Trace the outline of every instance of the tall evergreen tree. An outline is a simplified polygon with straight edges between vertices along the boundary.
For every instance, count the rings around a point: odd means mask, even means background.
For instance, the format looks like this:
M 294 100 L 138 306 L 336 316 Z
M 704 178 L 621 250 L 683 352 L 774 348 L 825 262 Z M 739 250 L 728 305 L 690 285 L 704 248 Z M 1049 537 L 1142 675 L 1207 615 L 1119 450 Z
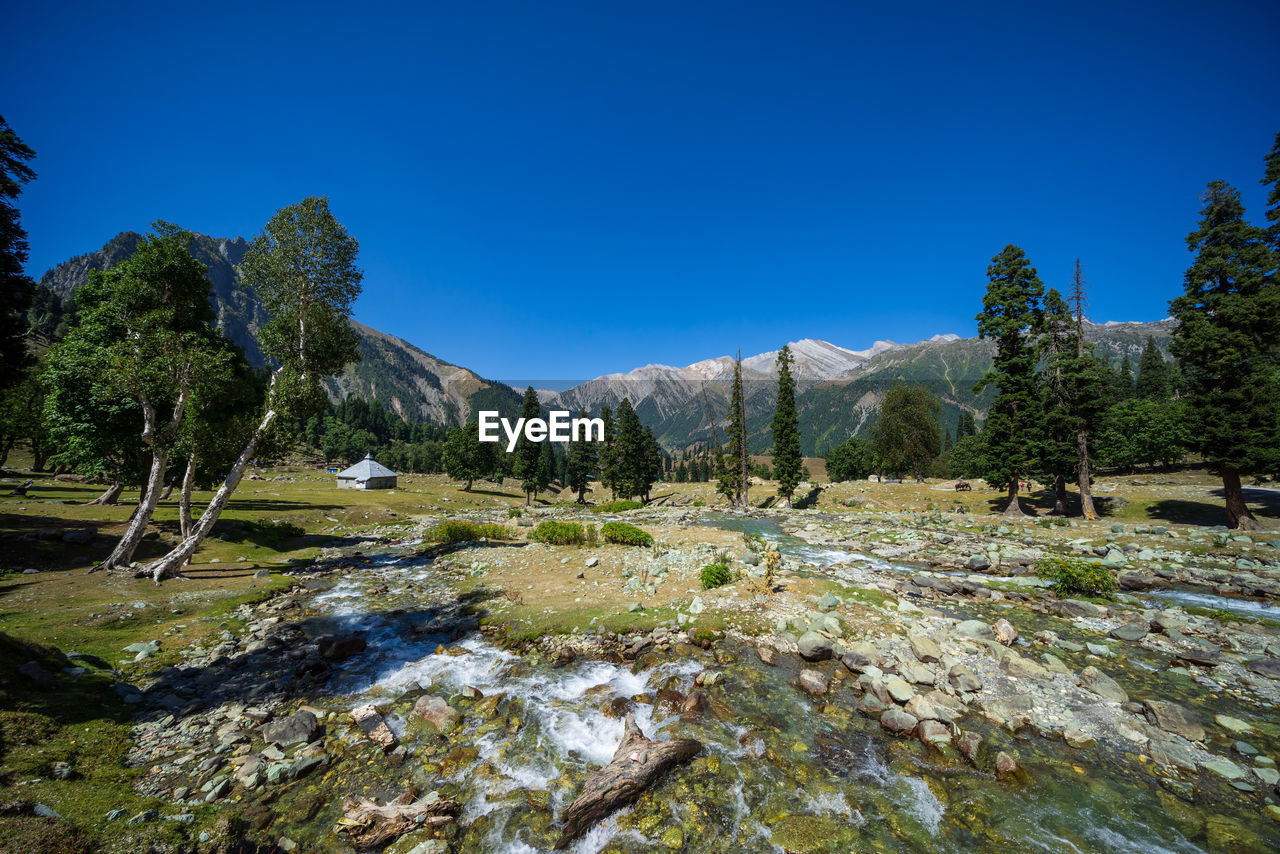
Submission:
M 617 432 L 614 451 L 614 462 L 617 472 L 617 493 L 623 497 L 629 499 L 644 495 L 648 486 L 646 480 L 649 470 L 645 429 L 639 420 L 628 398 L 623 398 L 619 403 L 616 415 L 616 426 Z
M 718 490 L 727 497 L 731 505 L 746 507 L 749 503 L 749 460 L 744 396 L 740 352 L 735 361 L 731 392 L 727 445 L 723 454 L 717 464 L 717 476 L 720 483 Z
M 28 364 L 25 336 L 28 327 L 27 316 L 35 291 L 35 286 L 24 270 L 29 251 L 27 235 L 21 223 L 16 201 L 22 191 L 22 187 L 37 176 L 27 163 L 36 157 L 34 151 L 21 140 L 0 115 L 0 390 L 21 381 L 23 368 Z
M 661 447 L 651 427 L 644 425 L 643 454 L 639 484 L 642 488 L 640 493 L 646 505 L 651 499 L 651 491 L 653 484 L 663 479 L 664 458 Z
M 1251 531 L 1260 527 L 1245 503 L 1240 479 L 1242 474 L 1280 470 L 1280 314 L 1280 282 L 1276 282 L 1276 255 L 1269 247 L 1267 231 L 1247 223 L 1239 192 L 1223 181 L 1209 183 L 1198 228 L 1187 237 L 1187 244 L 1197 256 L 1185 275 L 1185 293 L 1171 302 L 1172 315 L 1178 320 L 1172 345 L 1185 377 L 1199 450 L 1223 479 L 1227 515 L 1232 528 Z
M 1118 400 L 1128 400 L 1134 396 L 1134 376 L 1129 357 L 1126 352 L 1115 374 L 1115 395 Z
M 791 373 L 791 366 L 794 361 L 788 346 L 784 345 L 779 352 L 777 359 L 778 374 L 777 387 L 777 403 L 771 429 L 774 447 L 773 460 L 773 473 L 779 495 L 787 500 L 789 507 L 795 490 L 804 476 L 803 460 L 801 456 L 798 417 L 795 399 L 795 383 Z
M 557 455 L 554 443 L 548 439 L 539 443 L 539 456 L 536 483 L 538 493 L 545 491 L 551 484 L 558 470 Z
M 988 414 L 984 430 L 984 478 L 994 486 L 1007 485 L 1008 504 L 1004 512 L 1009 515 L 1023 515 L 1018 499 L 1020 482 L 1035 468 L 1037 437 L 1042 418 L 1036 386 L 1036 358 L 1028 337 L 1037 323 L 1044 285 L 1020 248 L 1008 244 L 992 261 L 987 270 L 989 280 L 982 312 L 977 315 L 979 337 L 995 340 L 997 350 L 991 370 L 975 385 L 975 393 L 993 383 L 999 390 Z
M 1052 288 L 1045 294 L 1039 325 L 1038 354 L 1044 366 L 1040 374 L 1041 404 L 1044 418 L 1038 462 L 1040 469 L 1054 485 L 1055 502 L 1053 513 L 1064 516 L 1067 512 L 1066 478 L 1075 473 L 1079 460 L 1079 452 L 1072 409 L 1072 395 L 1067 381 L 1068 363 L 1074 355 L 1073 326 L 1068 306 L 1057 290 Z
M 612 497 L 617 498 L 618 490 L 619 472 L 617 458 L 617 431 L 613 413 L 610 407 L 604 406 L 601 412 L 601 417 L 604 425 L 603 440 L 599 453 L 600 457 L 600 479 L 603 486 L 609 489 Z
M 522 479 L 522 489 L 526 497 L 526 507 L 531 504 L 533 495 L 545 488 L 539 485 L 542 480 L 540 470 L 541 452 L 540 443 L 530 441 L 522 430 L 515 448 L 514 475 Z M 536 391 L 532 386 L 528 386 L 523 397 L 520 416 L 526 424 L 531 419 L 539 417 L 540 407 Z
M 577 494 L 577 503 L 585 504 L 585 494 L 589 488 L 590 480 L 595 473 L 599 463 L 597 443 L 587 439 L 584 431 L 576 441 L 571 441 L 566 453 L 567 460 L 566 485 Z M 579 411 L 579 418 L 586 418 L 586 411 Z
M 1270 187 L 1266 203 L 1269 207 L 1264 214 L 1269 223 L 1268 232 L 1271 246 L 1274 251 L 1280 252 L 1280 133 L 1277 133 L 1273 147 L 1264 160 L 1265 169 L 1262 184 Z
M 1075 430 L 1077 483 L 1081 500 L 1081 514 L 1087 520 L 1094 520 L 1098 518 L 1092 496 L 1090 436 L 1103 411 L 1111 400 L 1113 390 L 1108 367 L 1094 356 L 1084 337 L 1084 306 L 1086 302 L 1086 284 L 1079 259 L 1076 259 L 1070 294 L 1074 316 L 1074 360 L 1067 361 L 1062 368 L 1070 401 L 1070 416 Z
M 1140 361 L 1135 383 L 1135 394 L 1137 398 L 1159 401 L 1168 401 L 1172 396 L 1170 368 L 1157 346 L 1153 336 L 1148 336 Z
M 498 447 L 496 443 L 480 441 L 478 423 L 473 421 L 450 431 L 442 452 L 442 463 L 446 474 L 452 479 L 465 482 L 464 492 L 470 492 L 474 481 L 489 474 L 494 469 L 494 460 Z

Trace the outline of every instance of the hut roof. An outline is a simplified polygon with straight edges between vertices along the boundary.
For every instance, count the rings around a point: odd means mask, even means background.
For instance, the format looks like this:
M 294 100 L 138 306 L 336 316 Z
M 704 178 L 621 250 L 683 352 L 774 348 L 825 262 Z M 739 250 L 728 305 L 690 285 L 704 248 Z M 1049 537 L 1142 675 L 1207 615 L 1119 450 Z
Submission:
M 371 454 L 367 454 L 365 458 L 338 474 L 338 478 L 364 481 L 379 477 L 397 477 L 396 473 L 374 460 Z

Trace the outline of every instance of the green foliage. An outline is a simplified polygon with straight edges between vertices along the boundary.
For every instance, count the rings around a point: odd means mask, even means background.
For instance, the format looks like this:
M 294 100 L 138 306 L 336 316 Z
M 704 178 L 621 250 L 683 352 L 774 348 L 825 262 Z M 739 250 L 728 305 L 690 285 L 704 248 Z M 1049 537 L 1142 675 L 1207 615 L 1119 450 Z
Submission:
M 925 467 L 941 450 L 941 429 L 938 419 L 942 403 L 924 387 L 895 384 L 886 394 L 881 404 L 880 414 L 873 428 L 872 444 L 874 452 L 885 472 L 897 476 L 910 469 L 915 473 L 917 480 L 923 479 Z
M 470 491 L 474 481 L 491 473 L 495 467 L 498 444 L 480 441 L 477 422 L 473 421 L 462 427 L 450 431 L 442 453 L 442 463 L 445 471 L 451 479 L 465 482 L 464 491 Z
M 522 479 L 522 489 L 526 496 L 526 504 L 530 503 L 534 495 L 546 489 L 550 481 L 550 472 L 542 464 L 542 443 L 530 441 L 522 430 L 515 448 L 514 475 Z M 520 415 L 526 422 L 539 417 L 540 408 L 536 392 L 530 385 L 524 393 Z
M 634 500 L 624 499 L 605 503 L 595 506 L 594 511 L 602 513 L 621 513 L 636 509 L 643 507 L 642 503 Z
M 1102 416 L 1101 428 L 1096 437 L 1096 448 L 1099 461 L 1106 465 L 1133 470 L 1139 465 L 1154 466 L 1158 464 L 1172 466 L 1180 460 L 1194 440 L 1189 427 L 1191 414 L 1187 406 L 1180 401 L 1163 402 L 1137 398 L 1113 404 Z
M 521 518 L 523 515 L 523 510 L 518 507 L 508 507 L 507 512 L 508 518 Z
M 740 357 L 735 360 L 728 416 L 728 433 L 726 449 L 717 459 L 717 491 L 725 496 L 733 506 L 748 503 L 749 472 L 748 439 Z
M 777 359 L 778 372 L 776 409 L 771 426 L 773 442 L 773 475 L 777 482 L 777 494 L 789 501 L 805 474 L 800 448 L 799 425 L 795 399 L 795 383 L 790 370 L 793 359 L 788 346 L 784 345 L 779 352 Z
M 980 338 L 995 340 L 996 352 L 991 369 L 978 384 L 975 392 L 992 384 L 999 389 L 984 426 L 985 448 L 983 477 L 993 486 L 1016 485 L 1018 480 L 1028 475 L 1035 465 L 1042 414 L 1036 376 L 1036 356 L 1028 340 L 1038 318 L 1044 293 L 1043 284 L 1021 249 L 1008 244 L 992 261 L 987 270 L 989 280 L 983 303 L 983 310 L 977 317 Z
M 543 521 L 529 534 L 529 539 L 538 542 L 554 545 L 583 545 L 586 541 L 586 533 L 582 524 L 569 522 Z
M 1055 592 L 1061 596 L 1083 595 L 1088 596 L 1107 597 L 1117 589 L 1116 581 L 1108 568 L 1097 562 L 1065 557 L 1045 557 L 1036 562 L 1036 575 L 1053 582 Z
M 1171 348 L 1179 360 L 1194 422 L 1192 428 L 1196 446 L 1225 479 L 1237 480 L 1240 473 L 1280 470 L 1280 356 L 1280 285 L 1275 280 L 1277 257 L 1269 245 L 1269 232 L 1246 222 L 1239 192 L 1224 182 L 1214 180 L 1208 187 L 1199 227 L 1187 237 L 1187 245 L 1197 256 L 1185 275 L 1185 293 L 1171 302 L 1171 310 L 1178 323 Z M 1228 513 L 1234 517 L 1232 495 L 1228 495 Z
M 485 524 L 463 521 L 447 520 L 438 524 L 426 532 L 425 537 L 428 541 L 443 543 L 470 542 L 484 539 L 493 540 L 509 540 L 513 538 L 512 532 L 504 525 L 489 523 Z
M 1172 385 L 1172 370 L 1165 360 L 1152 336 L 1148 336 L 1139 364 L 1135 385 L 1135 392 L 1137 397 L 1148 400 L 1163 401 L 1171 399 L 1173 390 Z
M 34 151 L 21 140 L 0 115 L 0 390 L 18 381 L 28 361 L 27 349 L 24 337 L 28 327 L 28 313 L 36 288 L 24 270 L 29 251 L 27 235 L 21 224 L 16 201 L 22 190 L 22 186 L 35 178 L 35 173 L 28 164 L 35 156 Z
M 646 532 L 632 525 L 617 521 L 612 521 L 604 524 L 601 528 L 601 535 L 606 542 L 617 544 L 646 547 L 653 544 L 653 537 Z
M 855 436 L 848 439 L 827 453 L 826 460 L 827 477 L 834 482 L 865 479 L 874 471 L 874 453 L 870 440 Z
M 589 483 L 599 464 L 598 442 L 588 441 L 587 432 L 583 431 L 576 441 L 571 441 L 566 452 L 566 484 L 577 496 L 578 503 L 585 503 L 585 493 L 589 490 Z M 586 418 L 586 411 L 579 411 L 578 418 Z
M 723 564 L 709 564 L 701 568 L 701 583 L 703 589 L 710 589 L 720 587 L 729 584 L 732 579 L 728 567 Z
M 616 414 L 616 435 L 609 451 L 609 472 L 614 481 L 612 488 L 616 495 L 626 498 L 640 497 L 647 499 L 653 484 L 662 475 L 662 460 L 656 439 L 651 431 L 641 423 L 628 397 L 620 401 Z
M 955 478 L 979 478 L 987 468 L 985 457 L 985 448 L 982 436 L 978 435 L 968 435 L 960 439 L 951 450 L 949 457 L 949 469 L 948 476 Z

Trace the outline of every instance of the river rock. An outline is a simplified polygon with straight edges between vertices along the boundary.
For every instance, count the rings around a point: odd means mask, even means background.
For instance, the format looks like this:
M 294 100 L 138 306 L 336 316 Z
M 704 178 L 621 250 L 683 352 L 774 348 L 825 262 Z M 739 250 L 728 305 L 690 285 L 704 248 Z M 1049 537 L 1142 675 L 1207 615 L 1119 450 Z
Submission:
M 810 631 L 802 634 L 798 641 L 798 650 L 802 658 L 809 661 L 819 661 L 830 659 L 833 655 L 834 650 L 830 639 L 817 632 Z
M 1148 628 L 1146 624 L 1141 622 L 1126 622 L 1110 630 L 1109 635 L 1113 638 L 1131 642 L 1138 641 L 1145 637 L 1148 633 Z
M 1080 678 L 1082 687 L 1107 700 L 1122 704 L 1128 702 L 1128 696 L 1122 687 L 1110 677 L 1093 666 L 1087 666 L 1081 671 Z
M 1252 732 L 1254 728 L 1249 723 L 1238 718 L 1221 714 L 1214 716 L 1215 723 L 1234 734 L 1240 734 Z
M 961 754 L 970 762 L 976 764 L 979 750 L 983 740 L 981 736 L 976 733 L 967 731 L 961 734 L 957 741 L 956 745 Z
M 1251 672 L 1260 675 L 1273 679 L 1280 679 L 1280 659 L 1274 658 L 1259 658 L 1251 661 L 1246 665 L 1246 669 Z
M 1085 600 L 1073 599 L 1065 599 L 1053 604 L 1052 608 L 1056 613 L 1066 616 L 1093 618 L 1103 617 L 1108 613 L 1106 608 Z
M 914 697 L 916 692 L 908 682 L 898 677 L 892 677 L 885 682 L 885 687 L 892 700 L 898 703 L 904 703 Z
M 981 690 L 983 683 L 969 666 L 962 663 L 958 663 L 950 668 L 948 676 L 950 682 L 957 691 L 966 692 L 975 692 Z
M 453 729 L 459 724 L 461 717 L 460 713 L 449 705 L 443 698 L 433 695 L 425 695 L 417 700 L 411 712 L 413 716 L 424 721 L 434 728 L 437 732 L 446 733 Z
M 1000 660 L 1000 671 L 1016 678 L 1029 679 L 1041 681 L 1052 681 L 1052 674 L 1042 666 L 1034 661 L 1011 651 Z
M 397 740 L 375 705 L 371 704 L 366 704 L 350 711 L 349 715 L 369 739 L 382 747 L 385 753 L 397 747 Z
M 935 720 L 926 720 L 918 722 L 917 735 L 920 741 L 928 745 L 940 746 L 951 742 L 951 730 L 944 724 Z
M 1205 733 L 1200 722 L 1193 712 L 1174 702 L 1158 700 L 1143 700 L 1143 706 L 1148 720 L 1159 728 L 1192 741 L 1204 741 Z
M 777 650 L 771 645 L 762 643 L 756 647 L 757 656 L 761 662 L 767 665 L 772 666 L 776 665 L 778 657 Z
M 1171 631 L 1180 632 L 1186 629 L 1189 621 L 1188 615 L 1181 612 L 1166 610 L 1158 613 L 1151 619 L 1151 625 L 1153 629 L 1167 634 Z
M 1018 632 L 1006 619 L 1001 618 L 992 625 L 992 630 L 996 640 L 1006 646 L 1012 645 L 1018 639 Z
M 995 759 L 995 770 L 998 779 L 1005 780 L 1011 779 L 1017 776 L 1021 770 L 1019 763 L 1010 755 L 1000 750 Z
M 983 700 L 979 704 L 985 716 L 990 720 L 1003 725 L 1030 714 L 1034 706 L 1034 698 L 1028 694 L 1014 694 L 1016 695 L 1001 696 Z
M 985 640 L 995 640 L 995 635 L 990 625 L 978 620 L 965 620 L 957 624 L 952 631 L 958 637 Z
M 1117 584 L 1123 590 L 1141 591 L 1156 586 L 1158 580 L 1155 576 L 1134 571 L 1119 572 L 1116 578 Z
M 901 663 L 898 667 L 900 675 L 907 681 L 915 684 L 934 685 L 937 677 L 933 670 L 924 664 L 908 660 Z
M 967 563 L 967 568 L 973 571 L 982 571 L 987 569 L 991 566 L 991 562 L 984 553 L 971 555 Z
M 1219 758 L 1210 760 L 1202 763 L 1201 767 L 1230 781 L 1235 781 L 1244 779 L 1246 775 L 1245 770 L 1229 760 Z
M 1065 743 L 1069 746 L 1076 749 L 1087 749 L 1096 746 L 1096 740 L 1091 736 L 1079 729 L 1069 727 L 1063 730 L 1063 738 Z
M 872 717 L 876 717 L 893 706 L 881 699 L 875 694 L 871 692 L 867 692 L 862 696 L 855 709 L 862 714 Z
M 879 650 L 871 643 L 864 641 L 858 641 L 846 645 L 840 659 L 843 664 L 850 670 L 854 672 L 860 672 L 866 668 L 872 666 L 878 667 L 882 659 Z
M 341 660 L 364 651 L 367 645 L 366 639 L 358 635 L 327 635 L 317 638 L 316 643 L 321 656 L 328 660 Z
M 312 742 L 318 730 L 318 721 L 310 710 L 300 709 L 287 717 L 262 725 L 261 732 L 264 741 L 270 744 L 276 744 L 283 747 L 295 744 Z
M 829 688 L 828 679 L 822 674 L 814 670 L 806 669 L 800 672 L 798 679 L 800 688 L 812 697 L 816 698 L 825 695 Z
M 924 695 L 916 695 L 905 704 L 904 711 L 921 721 L 949 720 L 951 716 L 940 709 Z
M 938 645 L 930 638 L 919 635 L 912 635 L 907 639 L 916 658 L 922 662 L 929 663 L 937 663 L 941 661 L 942 652 Z
M 918 724 L 917 719 L 899 708 L 893 707 L 885 711 L 880 718 L 880 724 L 886 731 L 896 734 L 908 734 L 915 730 Z

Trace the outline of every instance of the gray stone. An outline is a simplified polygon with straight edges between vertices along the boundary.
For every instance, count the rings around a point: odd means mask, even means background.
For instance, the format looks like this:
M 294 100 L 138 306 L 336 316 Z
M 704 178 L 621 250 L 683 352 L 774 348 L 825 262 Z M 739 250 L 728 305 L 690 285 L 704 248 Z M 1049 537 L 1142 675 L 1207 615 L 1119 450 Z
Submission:
M 818 661 L 830 659 L 834 652 L 831 640 L 816 632 L 810 631 L 803 634 L 798 641 L 799 655 L 809 661 Z
M 1052 681 L 1052 674 L 1042 666 L 1034 661 L 1011 651 L 1000 660 L 1000 667 L 1001 671 L 1016 678 L 1044 681 Z
M 869 666 L 879 666 L 882 659 L 880 652 L 873 644 L 863 641 L 858 641 L 846 645 L 840 657 L 841 662 L 849 669 L 854 672 L 859 672 Z
M 1170 701 L 1154 700 L 1143 700 L 1143 706 L 1148 720 L 1159 728 L 1192 741 L 1204 741 L 1205 733 L 1199 720 L 1193 712 L 1178 704 Z
M 1000 618 L 993 624 L 992 629 L 995 638 L 998 642 L 1007 646 L 1011 645 L 1018 639 L 1018 632 L 1006 619 Z
M 1073 599 L 1066 599 L 1055 603 L 1053 607 L 1057 613 L 1068 616 L 1096 618 L 1106 616 L 1107 612 L 1106 608 L 1085 600 Z
M 978 620 L 966 620 L 957 624 L 953 630 L 953 634 L 959 637 L 966 638 L 988 640 L 995 640 L 995 635 L 990 625 Z
M 886 731 L 896 734 L 908 734 L 916 729 L 918 722 L 916 718 L 896 707 L 891 707 L 880 716 L 880 724 Z
M 1148 633 L 1148 628 L 1145 623 L 1135 622 L 1126 622 L 1112 629 L 1108 634 L 1113 638 L 1120 640 L 1133 642 L 1138 641 L 1145 637 Z
M 894 701 L 898 703 L 905 703 L 915 696 L 915 690 L 904 680 L 897 677 L 889 678 L 885 683 L 886 689 Z
M 967 566 L 969 570 L 976 571 L 981 571 L 989 568 L 992 564 L 985 554 L 975 554 L 968 559 Z
M 968 665 L 960 663 L 951 667 L 949 674 L 949 679 L 952 685 L 957 691 L 966 692 L 975 692 L 981 690 L 982 682 Z
M 438 732 L 446 733 L 454 729 L 460 723 L 461 717 L 460 713 L 449 705 L 443 698 L 432 695 L 425 695 L 417 700 L 411 714 L 415 717 L 425 721 Z
M 1280 679 L 1280 659 L 1274 658 L 1259 658 L 1251 661 L 1246 665 L 1246 669 L 1251 672 L 1260 675 L 1273 679 Z
M 1202 763 L 1201 767 L 1229 781 L 1243 780 L 1246 775 L 1246 771 L 1231 761 L 1224 759 L 1214 759 Z
M 827 678 L 822 674 L 814 670 L 806 669 L 800 672 L 798 679 L 799 687 L 812 697 L 816 698 L 824 695 L 828 692 L 829 684 Z
M 285 718 L 265 724 L 261 730 L 264 741 L 282 746 L 300 743 L 307 743 L 313 740 L 318 729 L 318 723 L 314 714 L 307 710 L 299 710 Z
M 1088 666 L 1080 672 L 1081 686 L 1087 690 L 1109 701 L 1122 704 L 1128 702 L 1128 694 L 1112 678 L 1094 667 Z
M 38 661 L 29 661 L 22 665 L 17 670 L 18 673 L 42 688 L 48 688 L 52 686 L 54 679 L 53 675 L 44 669 Z
M 942 652 L 938 645 L 930 638 L 918 635 L 911 635 L 908 640 L 913 653 L 920 661 L 928 663 L 937 663 L 941 661 Z
M 1215 723 L 1234 734 L 1241 734 L 1254 731 L 1252 725 L 1238 718 L 1221 714 L 1214 716 Z

